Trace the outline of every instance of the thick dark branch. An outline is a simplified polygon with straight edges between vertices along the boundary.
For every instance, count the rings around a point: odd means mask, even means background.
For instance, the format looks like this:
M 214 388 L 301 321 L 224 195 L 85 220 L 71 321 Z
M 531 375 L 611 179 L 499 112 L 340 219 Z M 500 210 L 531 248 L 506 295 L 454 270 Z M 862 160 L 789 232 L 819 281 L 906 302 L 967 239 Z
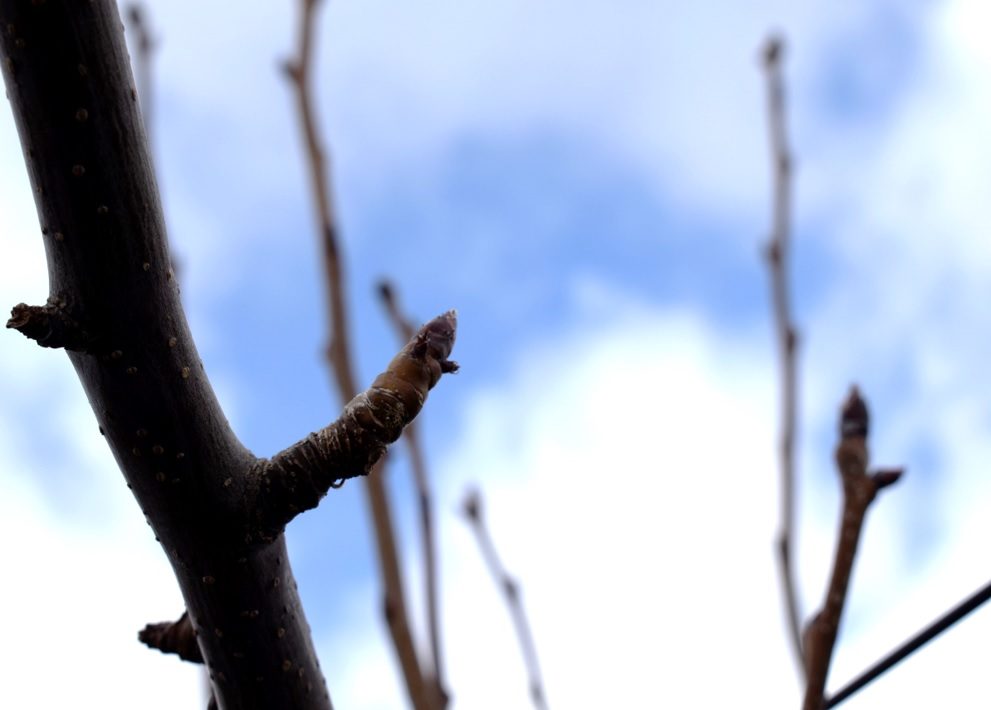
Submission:
M 779 451 L 781 484 L 780 502 L 781 506 L 779 529 L 777 540 L 778 565 L 791 645 L 800 671 L 805 671 L 800 629 L 800 614 L 793 560 L 793 549 L 795 518 L 794 508 L 795 446 L 797 411 L 797 378 L 796 371 L 797 329 L 792 321 L 788 280 L 790 249 L 791 195 L 791 157 L 786 136 L 784 93 L 781 68 L 784 46 L 781 38 L 773 37 L 767 41 L 763 53 L 763 62 L 767 78 L 770 143 L 774 180 L 773 225 L 767 256 L 771 279 L 773 310 L 779 352 L 781 379 L 781 427 Z
M 67 333 L 83 332 L 92 345 L 68 353 L 125 479 L 173 566 L 220 708 L 292 707 L 323 710 L 331 708 L 281 537 L 267 545 L 248 547 L 243 543 L 244 499 L 237 486 L 224 487 L 224 480 L 242 479 L 255 460 L 233 434 L 204 373 L 183 313 L 170 263 L 161 208 L 123 40 L 121 19 L 112 0 L 29 2 L 25 0 L 0 0 L 0 52 L 5 83 L 34 191 L 48 259 L 51 310 L 19 309 L 14 320 L 24 331 L 43 323 L 41 339 L 69 348 L 77 344 Z
M 177 654 L 182 660 L 203 664 L 203 659 L 188 613 L 184 612 L 177 621 L 148 624 L 138 635 L 138 640 L 148 646 L 167 654 Z
M 477 539 L 483 557 L 497 585 L 501 590 L 512 620 L 520 646 L 528 676 L 531 701 L 537 710 L 547 710 L 547 702 L 534 639 L 522 602 L 518 583 L 507 572 L 497 552 L 485 522 L 482 509 L 481 494 L 477 491 L 470 491 L 464 501 L 462 510 Z
M 275 536 L 299 512 L 315 507 L 328 490 L 339 481 L 366 474 L 385 451 L 386 447 L 397 439 L 423 406 L 428 392 L 439 380 L 442 374 L 457 371 L 457 364 L 448 359 L 456 336 L 456 315 L 451 311 L 432 320 L 421 328 L 366 390 L 353 398 L 340 418 L 319 432 L 314 433 L 268 460 L 259 460 L 249 476 L 249 485 L 257 490 L 253 507 L 260 533 Z
M 803 710 L 821 710 L 825 707 L 824 694 L 829 668 L 846 598 L 853 566 L 866 514 L 878 491 L 896 482 L 904 472 L 900 469 L 887 469 L 868 474 L 868 453 L 866 443 L 869 422 L 866 404 L 854 386 L 843 406 L 840 421 L 840 442 L 836 451 L 836 462 L 843 486 L 843 508 L 832 574 L 822 608 L 812 619 L 805 633 L 806 669 L 807 683 Z
M 234 436 L 209 384 L 186 323 L 168 253 L 162 214 L 115 4 L 109 0 L 87 2 L 0 0 L 0 48 L 4 78 L 36 198 L 49 264 L 50 307 L 16 309 L 12 325 L 47 344 L 66 348 L 126 481 L 171 561 L 185 601 L 189 620 L 211 678 L 218 708 L 331 708 L 323 681 L 281 535 L 268 541 L 245 538 L 258 514 L 248 505 L 259 500 L 249 472 L 257 470 L 257 460 Z M 355 422 L 384 438 L 392 423 L 387 413 L 401 410 L 410 418 L 422 402 L 421 394 L 452 366 L 446 359 L 447 330 L 428 329 L 367 397 L 366 405 L 351 408 Z M 389 594 L 386 603 L 394 613 L 402 598 Z
M 422 551 L 424 563 L 424 588 L 427 610 L 427 622 L 430 652 L 433 665 L 432 684 L 435 695 L 435 707 L 442 709 L 448 705 L 449 695 L 444 678 L 443 656 L 440 630 L 439 595 L 439 575 L 436 548 L 433 500 L 425 460 L 419 438 L 417 425 L 411 422 L 404 431 L 403 437 L 408 449 L 411 467 L 419 501 L 419 505 Z M 391 322 L 402 340 L 411 339 L 415 331 L 411 321 L 402 313 L 394 287 L 386 279 L 379 283 L 379 294 Z

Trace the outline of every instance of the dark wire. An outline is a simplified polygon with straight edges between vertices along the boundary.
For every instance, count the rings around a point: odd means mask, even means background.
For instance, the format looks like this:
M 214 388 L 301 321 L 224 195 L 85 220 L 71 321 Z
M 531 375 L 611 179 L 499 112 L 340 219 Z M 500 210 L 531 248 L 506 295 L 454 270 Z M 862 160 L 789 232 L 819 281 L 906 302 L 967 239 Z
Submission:
M 989 583 L 882 659 L 829 698 L 826 703 L 825 708 L 835 707 L 877 678 L 914 652 L 975 610 L 991 598 L 991 581 Z

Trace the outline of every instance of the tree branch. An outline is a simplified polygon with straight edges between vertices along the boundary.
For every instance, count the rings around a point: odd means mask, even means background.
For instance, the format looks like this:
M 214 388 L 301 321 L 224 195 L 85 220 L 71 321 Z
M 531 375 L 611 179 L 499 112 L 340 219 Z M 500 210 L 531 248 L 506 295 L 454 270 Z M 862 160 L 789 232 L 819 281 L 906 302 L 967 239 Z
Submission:
M 773 224 L 771 238 L 766 251 L 771 280 L 773 308 L 781 368 L 781 425 L 779 459 L 781 481 L 779 530 L 777 538 L 777 559 L 790 639 L 799 670 L 803 674 L 805 666 L 800 630 L 801 620 L 793 561 L 794 523 L 795 438 L 797 414 L 797 392 L 796 355 L 798 336 L 791 317 L 788 275 L 790 257 L 791 185 L 792 159 L 788 148 L 785 123 L 784 91 L 780 68 L 785 46 L 780 38 L 772 37 L 767 42 L 763 51 L 763 62 L 767 79 L 770 144 L 774 178 Z
M 247 483 L 252 496 L 249 508 L 255 511 L 258 533 L 264 541 L 280 533 L 286 524 L 300 512 L 315 507 L 319 501 L 337 482 L 368 473 L 372 466 L 384 453 L 387 445 L 395 441 L 423 406 L 428 392 L 439 380 L 442 374 L 455 372 L 459 366 L 448 359 L 455 340 L 456 317 L 453 311 L 434 318 L 420 329 L 366 391 L 353 398 L 340 418 L 322 430 L 307 437 L 268 460 L 259 460 L 249 474 Z
M 903 469 L 883 469 L 868 475 L 868 453 L 866 443 L 869 427 L 868 407 L 854 386 L 843 406 L 840 421 L 840 442 L 836 451 L 836 462 L 843 489 L 843 509 L 832 573 L 823 606 L 807 627 L 805 637 L 807 686 L 803 706 L 804 710 L 822 710 L 825 706 L 824 693 L 828 672 L 845 602 L 853 565 L 866 513 L 879 490 L 897 482 L 903 473 Z
M 438 601 L 439 572 L 438 571 L 432 497 L 423 452 L 418 435 L 418 427 L 412 423 L 404 429 L 403 437 L 408 449 L 413 477 L 418 492 L 422 548 L 424 563 L 424 580 L 430 650 L 433 665 L 432 684 L 435 695 L 435 706 L 443 710 L 448 704 L 449 696 L 444 679 Z M 401 339 L 409 339 L 415 330 L 412 324 L 401 312 L 395 290 L 390 282 L 384 280 L 379 283 L 379 294 L 390 320 Z
M 350 356 L 350 329 L 345 295 L 346 291 L 339 248 L 338 231 L 325 150 L 319 135 L 311 91 L 311 73 L 313 53 L 313 31 L 318 0 L 301 0 L 302 11 L 300 16 L 298 54 L 297 59 L 286 62 L 283 68 L 294 89 L 306 147 L 312 196 L 316 207 L 323 254 L 329 324 L 329 336 L 325 354 L 332 369 L 343 398 L 348 399 L 354 395 L 356 388 Z
M 301 0 L 298 56 L 283 66 L 294 90 L 306 148 L 313 199 L 316 205 L 327 292 L 327 311 L 329 318 L 329 333 L 326 355 L 343 402 L 355 397 L 356 389 L 350 355 L 349 332 L 343 271 L 338 242 L 338 233 L 323 145 L 318 133 L 310 83 L 313 51 L 314 14 L 319 0 Z M 416 710 L 429 710 L 435 706 L 429 694 L 410 628 L 390 504 L 381 476 L 381 462 L 367 475 L 365 488 L 372 522 L 383 589 L 383 613 L 403 675 L 411 703 Z
M 113 454 L 175 572 L 218 708 L 330 710 L 331 706 L 293 578 L 282 534 L 268 540 L 246 539 L 246 534 L 261 524 L 271 531 L 292 517 L 276 500 L 263 500 L 251 474 L 260 470 L 258 461 L 235 437 L 206 377 L 189 330 L 170 263 L 162 215 L 115 3 L 110 0 L 84 2 L 0 0 L 0 52 L 5 83 L 35 194 L 49 266 L 50 309 L 15 308 L 14 327 L 49 321 L 34 337 L 65 348 L 73 344 L 76 335 L 45 336 L 46 330 L 85 333 L 85 347 L 68 352 Z M 386 438 L 393 421 L 381 427 L 364 415 L 412 417 L 422 402 L 420 387 L 448 369 L 443 343 L 430 328 L 374 386 L 366 408 L 351 408 L 359 425 Z M 378 448 L 376 436 L 361 435 L 350 440 L 352 460 L 370 457 L 357 448 L 366 444 Z
M 510 613 L 523 656 L 528 676 L 531 701 L 537 710 L 547 710 L 546 695 L 538 661 L 534 639 L 523 607 L 518 584 L 507 572 L 499 557 L 484 520 L 482 509 L 481 494 L 476 490 L 468 492 L 462 507 L 463 512 L 478 541 L 481 552 L 492 575 L 502 593 Z

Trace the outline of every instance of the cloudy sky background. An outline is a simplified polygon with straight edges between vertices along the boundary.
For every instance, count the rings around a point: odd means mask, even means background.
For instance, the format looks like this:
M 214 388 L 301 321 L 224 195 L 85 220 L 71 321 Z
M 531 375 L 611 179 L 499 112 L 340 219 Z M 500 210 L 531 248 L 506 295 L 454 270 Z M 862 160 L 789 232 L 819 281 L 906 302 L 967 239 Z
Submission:
M 991 51 L 985 37 L 990 11 L 978 0 L 857 4 L 521 0 L 405 3 L 334 1 L 320 15 L 318 84 L 322 125 L 332 150 L 360 375 L 369 382 L 397 348 L 372 292 L 379 276 L 394 278 L 408 311 L 423 319 L 457 306 L 461 325 L 455 354 L 464 369 L 433 391 L 422 421 L 441 520 L 445 651 L 455 708 L 527 707 L 525 680 L 508 618 L 456 508 L 469 484 L 482 487 L 494 538 L 524 587 L 552 707 L 796 707 L 798 687 L 784 632 L 772 547 L 777 511 L 777 373 L 761 247 L 767 237 L 770 191 L 764 86 L 756 54 L 771 29 L 788 36 L 789 120 L 797 164 L 794 292 L 802 332 L 799 567 L 803 611 L 821 600 L 833 544 L 839 492 L 831 462 L 837 404 L 855 380 L 872 404 L 874 461 L 908 466 L 905 480 L 882 496 L 870 514 L 832 675 L 833 689 L 987 581 L 991 451 L 990 242 L 985 236 L 991 175 Z M 236 431 L 258 455 L 269 455 L 336 417 L 337 401 L 318 353 L 325 335 L 320 266 L 293 102 L 276 64 L 292 52 L 297 21 L 292 4 L 165 2 L 147 3 L 161 46 L 155 65 L 154 147 L 184 298 L 203 361 Z M 170 570 L 113 464 L 67 358 L 8 331 L 0 335 L 0 598 L 7 632 L 0 648 L 0 707 L 194 707 L 203 702 L 197 670 L 139 647 L 134 634 L 144 623 L 177 617 L 183 604 Z M 401 691 L 383 626 L 361 484 L 350 483 L 289 526 L 292 560 L 335 705 L 347 709 L 401 708 Z M 850 701 L 845 707 L 987 707 L 991 612 L 984 609 Z M 0 304 L 44 302 L 48 283 L 38 224 L 9 110 L 0 112 Z M 389 473 L 415 602 L 419 602 L 414 506 L 400 446 Z

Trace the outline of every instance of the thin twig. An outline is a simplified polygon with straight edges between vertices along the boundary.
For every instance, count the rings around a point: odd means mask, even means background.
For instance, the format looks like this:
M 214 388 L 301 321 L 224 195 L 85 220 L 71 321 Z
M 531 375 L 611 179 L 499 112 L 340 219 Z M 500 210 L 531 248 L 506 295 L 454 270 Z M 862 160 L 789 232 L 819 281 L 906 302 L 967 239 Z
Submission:
M 530 697 L 536 710 L 547 710 L 546 698 L 533 636 L 522 604 L 518 583 L 508 574 L 499 557 L 484 520 L 480 492 L 473 490 L 467 494 L 462 507 L 463 512 L 476 536 L 483 556 L 497 585 L 502 591 L 512 619 L 520 645 L 529 678 Z
M 137 52 L 134 63 L 137 80 L 140 106 L 146 133 L 149 144 L 153 146 L 152 135 L 152 107 L 153 97 L 152 74 L 152 61 L 153 55 L 158 46 L 158 40 L 154 39 L 145 16 L 145 12 L 141 3 L 135 3 L 127 6 L 127 19 L 129 27 L 136 37 Z
M 327 306 L 329 318 L 329 339 L 325 354 L 335 377 L 342 403 L 349 401 L 357 391 L 350 358 L 349 329 L 345 299 L 345 287 L 337 237 L 337 228 L 324 152 L 317 128 L 312 99 L 310 72 L 312 66 L 314 15 L 319 0 L 301 0 L 298 53 L 297 58 L 286 63 L 284 68 L 294 88 L 307 151 L 313 199 L 317 209 L 326 281 Z M 428 710 L 432 707 L 408 621 L 402 578 L 390 506 L 382 479 L 383 458 L 367 476 L 365 488 L 371 513 L 384 594 L 383 611 L 403 675 L 411 703 L 416 710 Z
M 791 643 L 800 672 L 804 672 L 805 665 L 800 631 L 801 621 L 793 560 L 794 525 L 795 436 L 797 413 L 796 351 L 798 338 L 791 316 L 788 276 L 790 249 L 791 176 L 792 164 L 786 136 L 784 94 L 781 65 L 784 48 L 781 38 L 771 37 L 763 49 L 763 61 L 767 79 L 770 144 L 774 178 L 773 224 L 769 246 L 766 251 L 771 280 L 773 307 L 781 369 L 781 421 L 779 459 L 781 482 L 779 531 L 777 538 L 778 565 Z
M 899 663 L 920 648 L 950 628 L 959 621 L 991 599 L 991 582 L 983 587 L 880 660 L 829 698 L 825 705 L 828 709 L 837 706 Z
M 394 286 L 387 280 L 381 280 L 378 286 L 379 295 L 388 317 L 398 335 L 403 342 L 407 341 L 415 331 L 414 325 L 402 312 L 399 306 L 397 297 Z
M 903 469 L 884 469 L 868 474 L 868 453 L 866 443 L 869 427 L 868 407 L 854 386 L 843 405 L 840 421 L 840 441 L 836 451 L 836 462 L 843 489 L 843 508 L 832 573 L 823 605 L 807 627 L 805 640 L 807 685 L 803 706 L 804 710 L 821 710 L 825 707 L 824 692 L 829 668 L 847 594 L 848 587 L 866 513 L 879 490 L 897 482 L 903 473 Z
M 427 608 L 427 618 L 430 648 L 433 665 L 433 683 L 437 706 L 442 709 L 447 706 L 449 697 L 444 680 L 438 599 L 438 586 L 439 576 L 436 552 L 436 544 L 432 497 L 423 452 L 418 435 L 418 427 L 411 422 L 402 433 L 410 454 L 410 464 L 418 494 L 425 575 L 424 579 Z M 415 331 L 413 324 L 401 311 L 394 288 L 390 282 L 384 280 L 379 283 L 379 294 L 388 316 L 402 342 L 408 341 Z

